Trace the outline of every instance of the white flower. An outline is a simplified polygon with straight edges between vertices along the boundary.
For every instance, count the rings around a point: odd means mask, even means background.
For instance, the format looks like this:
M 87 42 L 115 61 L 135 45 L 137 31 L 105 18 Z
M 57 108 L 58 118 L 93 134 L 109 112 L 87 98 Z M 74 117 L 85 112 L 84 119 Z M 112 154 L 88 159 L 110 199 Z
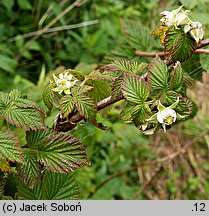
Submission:
M 191 25 L 190 35 L 194 38 L 197 43 L 201 40 L 202 40 L 204 36 L 204 32 L 202 28 L 202 24 L 199 22 L 192 22 Z
M 173 26 L 176 28 L 174 29 L 179 29 L 181 26 L 184 31 L 185 34 L 189 33 L 190 34 L 192 38 L 194 38 L 197 43 L 199 43 L 199 41 L 203 39 L 204 33 L 204 32 L 202 28 L 202 24 L 199 22 L 193 22 L 189 19 L 188 15 L 189 11 L 187 10 L 185 11 L 182 9 L 183 5 L 182 6 L 175 10 L 170 11 L 166 11 L 162 12 L 161 13 L 162 18 L 160 20 L 162 25 L 168 27 Z
M 204 36 L 204 32 L 202 28 L 202 24 L 199 22 L 190 22 L 190 23 L 184 26 L 184 32 L 187 33 L 189 32 L 192 38 L 193 37 L 197 43 L 201 40 L 202 40 Z
M 190 20 L 188 17 L 188 12 L 189 12 L 188 10 L 184 11 L 182 9 L 183 5 L 178 8 L 178 9 L 170 11 L 166 11 L 162 12 L 161 13 L 162 18 L 160 20 L 163 26 L 167 26 L 168 27 L 174 25 L 177 29 L 177 26 L 184 25 L 191 21 Z
M 65 72 L 64 74 L 62 73 L 59 74 L 59 77 L 56 77 L 53 73 L 53 78 L 56 85 L 55 89 L 54 87 L 53 90 L 53 91 L 58 92 L 60 95 L 63 91 L 66 94 L 71 94 L 71 89 L 75 84 L 78 80 L 74 78 L 72 74 L 69 74 L 69 72 Z
M 158 111 L 157 115 L 157 119 L 159 123 L 167 125 L 169 125 L 175 122 L 176 120 L 176 112 L 172 109 L 168 107 L 169 108 L 165 108 L 161 111 Z
M 161 104 L 160 100 L 157 108 L 158 110 L 159 111 L 148 119 L 145 120 L 148 122 L 153 123 L 160 122 L 158 123 L 162 124 L 164 131 L 166 131 L 166 125 L 170 125 L 174 123 L 176 120 L 176 113 L 174 109 L 177 105 L 179 102 L 179 98 L 177 98 L 176 102 L 175 102 L 171 105 L 169 107 L 165 107 Z
M 191 21 L 188 16 L 188 11 L 184 11 L 182 12 L 181 12 L 177 14 L 176 14 L 174 22 L 176 26 L 186 25 L 187 24 Z

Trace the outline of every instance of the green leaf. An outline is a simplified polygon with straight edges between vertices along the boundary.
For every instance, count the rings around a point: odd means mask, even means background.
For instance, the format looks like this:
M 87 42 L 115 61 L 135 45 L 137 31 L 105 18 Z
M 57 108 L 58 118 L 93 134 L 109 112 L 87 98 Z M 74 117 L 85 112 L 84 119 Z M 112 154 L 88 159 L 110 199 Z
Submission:
M 150 64 L 150 68 L 148 74 L 148 82 L 150 86 L 153 90 L 168 90 L 169 88 L 169 75 L 167 67 L 165 63 L 158 57 L 156 57 Z
M 84 95 L 93 90 L 93 87 L 92 86 L 84 85 L 83 86 L 79 86 L 76 90 L 76 95 L 84 94 L 82 95 Z
M 73 70 L 70 69 L 66 71 L 70 73 L 68 74 L 71 74 L 79 80 L 83 80 L 85 78 L 85 74 L 82 72 L 78 70 Z
M 122 24 L 123 30 L 125 34 L 129 44 L 136 49 L 147 51 L 151 46 L 152 48 L 152 40 L 151 35 L 148 29 L 137 20 L 122 20 Z
M 176 91 L 182 87 L 183 79 L 183 70 L 182 70 L 180 62 L 177 62 L 175 65 L 173 70 L 171 74 L 171 78 L 170 83 L 171 89 L 176 90 Z
M 44 103 L 47 107 L 50 111 L 51 110 L 53 106 L 54 95 L 54 91 L 52 89 L 54 88 L 54 84 L 53 83 L 49 83 L 51 84 L 47 85 L 43 92 L 43 95 L 42 95 Z
M 81 115 L 87 119 L 90 120 L 94 121 L 96 116 L 96 112 L 97 112 L 96 106 L 91 98 L 86 96 L 80 95 L 75 98 L 75 103 L 76 107 Z
M 200 81 L 202 81 L 202 75 L 203 71 L 202 64 L 200 62 L 200 55 L 198 54 L 194 54 L 190 59 L 186 61 L 181 64 L 184 71 L 186 71 L 192 79 Z M 203 66 L 204 68 L 204 65 Z
M 33 189 L 31 188 L 26 184 L 20 180 L 19 180 L 17 196 L 18 200 L 41 200 L 43 195 L 42 183 L 40 179 L 38 182 Z
M 26 183 L 30 188 L 33 188 L 40 178 L 41 176 L 41 172 L 42 168 L 40 164 L 38 163 L 37 162 L 37 154 L 33 150 L 24 148 L 23 150 L 23 154 L 26 162 L 27 160 L 27 163 L 23 164 L 18 164 L 17 168 L 18 174 L 18 175 L 22 181 Z
M 6 0 L 1 0 L 1 2 L 10 12 L 11 10 L 14 5 L 15 1 L 13 0 L 8 0 L 10 1 Z
M 8 160 L 1 158 L 0 159 L 0 171 L 2 171 L 4 173 L 8 173 L 9 172 L 11 168 Z
M 52 135 L 55 132 L 51 131 L 43 130 L 40 130 L 36 131 L 27 131 L 26 133 L 26 137 L 27 145 L 28 145 L 30 149 L 36 149 L 36 151 L 38 147 L 37 146 L 37 145 L 40 141 L 48 136 Z
M 129 74 L 125 74 L 122 87 L 122 91 L 125 98 L 129 101 L 135 103 L 143 103 L 147 99 L 149 95 L 149 91 L 147 83 L 138 76 Z
M 166 32 L 165 38 L 164 41 L 164 47 L 165 45 L 164 51 L 167 52 L 172 50 L 174 46 L 178 43 L 179 38 L 182 36 L 183 32 L 181 29 L 177 30 L 179 29 L 174 29 L 176 30 L 169 28 Z
M 63 97 L 62 97 L 60 101 L 59 102 L 59 107 L 61 111 L 64 118 L 66 118 L 74 109 L 74 100 L 72 96 L 71 95 L 67 95 Z
M 39 180 L 38 184 L 32 189 L 28 187 L 25 183 L 21 182 L 19 183 L 18 190 L 18 199 L 23 200 L 73 200 L 78 199 L 80 198 L 80 194 L 79 190 L 78 185 L 74 177 L 73 173 L 64 174 L 58 173 L 53 173 L 50 171 L 48 171 L 44 173 L 43 181 Z
M 146 104 L 143 104 L 136 106 L 134 109 L 135 114 L 133 116 L 133 121 L 138 128 L 139 124 L 141 127 L 141 124 L 143 124 L 145 120 L 146 119 L 150 116 L 151 112 L 151 111 L 148 105 Z
M 178 96 L 179 98 L 179 102 L 175 110 L 177 113 L 177 119 L 181 119 L 181 120 L 186 118 L 189 117 L 193 110 L 193 103 L 187 98 L 183 97 L 179 94 L 173 91 L 168 91 L 165 95 L 164 93 L 160 99 L 161 103 L 165 106 L 169 106 L 175 102 Z
M 24 10 L 31 10 L 32 8 L 32 6 L 29 0 L 17 0 L 19 7 Z
M 44 121 L 44 114 L 42 110 L 32 101 L 22 98 L 20 97 L 23 97 L 20 92 L 21 91 L 15 90 L 14 90 L 8 94 L 6 93 L 0 93 L 1 96 L 0 101 L 0 114 L 7 122 L 23 129 L 28 130 L 33 129 L 31 130 L 43 129 L 45 128 Z
M 47 168 L 54 172 L 59 172 L 64 173 L 71 172 L 81 167 L 89 164 L 86 153 L 85 149 L 81 142 L 72 136 L 68 134 L 60 133 L 52 133 L 50 130 L 47 134 L 46 131 L 40 131 L 36 132 L 28 132 L 26 138 L 27 142 L 29 139 L 32 144 L 34 150 L 37 154 L 37 160 Z
M 178 61 L 182 62 L 188 59 L 194 52 L 197 46 L 197 44 L 193 38 L 189 35 L 184 33 L 183 30 L 176 30 L 170 29 L 166 32 L 165 41 L 165 51 L 169 51 L 173 61 Z
M 4 132 L 0 131 L 0 158 L 6 159 L 13 162 L 24 162 L 23 156 L 22 155 L 22 151 L 17 138 L 12 131 L 8 130 Z
M 105 80 L 101 80 L 97 79 L 98 80 L 91 80 L 91 84 L 93 88 L 94 89 L 87 94 L 96 102 L 98 102 L 103 99 L 109 96 L 110 96 L 111 92 L 110 82 L 109 84 L 109 82 Z
M 44 175 L 43 186 L 44 190 L 43 199 L 50 200 L 71 200 L 78 199 L 80 198 L 80 194 L 78 185 L 76 181 L 75 180 L 73 173 L 64 174 L 48 172 Z
M 8 57 L 3 55 L 0 55 L 0 68 L 11 73 L 13 73 L 15 70 L 17 66 L 18 62 L 13 58 Z
M 133 113 L 134 115 L 133 110 L 136 106 L 136 105 L 137 104 L 127 103 L 126 107 L 122 110 L 121 114 L 120 114 L 123 121 L 131 121 L 133 118 Z
M 124 76 L 122 76 L 124 75 L 120 76 L 116 79 L 115 80 L 115 81 L 112 87 L 112 98 L 116 98 L 119 97 L 122 93 L 122 85 Z
M 142 62 L 140 65 L 137 61 L 135 61 L 132 63 L 129 61 L 125 59 L 120 59 L 118 60 L 114 60 L 112 61 L 112 65 L 116 67 L 119 70 L 125 72 L 129 72 L 137 75 L 143 72 L 146 68 L 147 67 L 147 63 Z

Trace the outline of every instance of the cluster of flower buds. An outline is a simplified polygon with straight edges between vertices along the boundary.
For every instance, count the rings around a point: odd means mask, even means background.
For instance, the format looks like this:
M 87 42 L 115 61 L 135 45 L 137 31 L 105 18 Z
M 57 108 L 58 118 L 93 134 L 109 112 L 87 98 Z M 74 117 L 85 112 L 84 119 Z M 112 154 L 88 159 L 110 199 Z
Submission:
M 60 73 L 58 77 L 53 74 L 53 79 L 55 80 L 51 82 L 54 82 L 56 85 L 56 87 L 52 89 L 55 92 L 59 92 L 57 93 L 62 94 L 63 91 L 66 94 L 71 94 L 71 89 L 75 84 L 78 80 L 71 74 L 68 73 L 70 72 L 63 72 L 65 73 Z
M 182 6 L 175 10 L 161 12 L 161 19 L 160 19 L 162 26 L 166 26 L 169 27 L 174 26 L 176 29 L 183 28 L 184 32 L 190 34 L 192 38 L 194 38 L 197 43 L 201 40 L 203 39 L 204 33 L 203 29 L 202 28 L 202 24 L 199 22 L 194 22 L 189 19 L 188 15 L 189 11 L 187 10 L 185 11 L 182 9 L 183 5 Z

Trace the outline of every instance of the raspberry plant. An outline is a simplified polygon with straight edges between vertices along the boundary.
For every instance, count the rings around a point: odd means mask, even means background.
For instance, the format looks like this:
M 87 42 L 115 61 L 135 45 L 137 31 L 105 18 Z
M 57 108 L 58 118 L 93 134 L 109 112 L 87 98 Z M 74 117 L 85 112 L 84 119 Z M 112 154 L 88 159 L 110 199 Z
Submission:
M 48 110 L 46 112 L 34 102 L 30 100 L 16 88 L 9 93 L 0 92 L 0 166 L 1 174 L 0 178 L 1 184 L 0 193 L 1 199 L 57 199 L 79 199 L 79 189 L 72 172 L 86 165 L 90 165 L 84 145 L 77 139 L 67 132 L 76 127 L 79 121 L 88 121 L 102 129 L 107 128 L 101 122 L 97 122 L 97 112 L 121 100 L 126 101 L 121 113 L 121 117 L 125 122 L 132 123 L 145 135 L 150 135 L 162 129 L 166 132 L 173 125 L 195 115 L 195 105 L 187 96 L 187 90 L 195 81 L 202 79 L 198 69 L 199 65 L 189 70 L 182 66 L 182 62 L 189 61 L 197 50 L 209 44 L 209 39 L 202 40 L 204 33 L 202 23 L 189 19 L 189 13 L 181 7 L 172 11 L 165 11 L 161 13 L 161 26 L 153 31 L 153 35 L 159 35 L 161 43 L 164 47 L 164 54 L 155 56 L 150 62 L 131 61 L 126 58 L 121 58 L 122 51 L 115 52 L 120 58 L 111 59 L 110 63 L 94 69 L 87 74 L 80 70 L 69 69 L 57 74 L 53 74 L 43 93 L 43 100 Z M 129 45 L 124 52 L 129 51 L 137 53 L 135 45 L 141 41 L 136 41 L 133 21 L 124 22 L 124 27 Z M 54 108 L 58 112 L 54 120 L 54 124 L 51 128 L 45 124 L 45 119 Z M 14 132 L 16 127 L 25 133 L 25 142 L 18 139 L 18 134 Z M 4 190 L 4 186 L 9 183 L 14 192 L 8 196 Z

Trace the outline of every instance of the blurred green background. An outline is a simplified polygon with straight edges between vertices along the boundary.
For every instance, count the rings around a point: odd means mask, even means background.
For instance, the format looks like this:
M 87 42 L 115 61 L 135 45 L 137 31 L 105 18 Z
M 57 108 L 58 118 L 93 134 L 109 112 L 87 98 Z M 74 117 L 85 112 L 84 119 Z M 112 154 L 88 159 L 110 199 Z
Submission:
M 159 25 L 160 11 L 175 9 L 184 3 L 185 9 L 191 10 L 190 16 L 193 21 L 200 21 L 204 26 L 205 38 L 209 37 L 209 0 L 130 0 L 88 0 L 82 1 L 65 15 L 61 16 L 63 11 L 71 6 L 76 1 L 72 0 L 0 0 L 0 91 L 8 91 L 14 88 L 18 88 L 22 90 L 41 105 L 41 95 L 52 71 L 61 71 L 65 68 L 77 68 L 87 71 L 96 65 L 108 62 L 110 58 L 126 58 L 140 62 L 144 61 L 148 62 L 152 59 L 135 56 L 135 49 L 143 51 L 154 51 L 158 52 L 163 50 L 158 37 L 150 35 Z M 76 171 L 76 177 L 80 184 L 82 199 L 130 199 L 134 197 L 140 199 L 209 199 L 209 158 L 208 154 L 209 140 L 209 99 L 209 57 L 205 55 L 200 55 L 203 71 L 203 83 L 198 82 L 196 86 L 187 92 L 196 103 L 199 109 L 196 117 L 175 126 L 165 134 L 160 132 L 150 137 L 145 137 L 132 125 L 126 124 L 120 120 L 120 107 L 122 102 L 117 103 L 109 110 L 102 112 L 98 115 L 98 120 L 103 122 L 108 128 L 105 132 L 86 122 L 81 122 L 76 129 L 70 132 L 84 143 L 92 165 Z M 191 142 L 191 147 L 185 152 L 170 160 L 155 160 L 165 158 L 180 150 Z M 128 38 L 133 32 L 137 36 L 131 42 Z M 55 19 L 54 24 L 49 27 L 45 33 L 40 32 L 47 26 L 51 24 Z M 132 32 L 127 32 L 125 27 L 132 24 Z M 48 124 L 52 123 L 52 117 L 47 119 Z M 62 17 L 56 21 L 57 15 Z M 136 169 L 137 163 L 142 165 Z

